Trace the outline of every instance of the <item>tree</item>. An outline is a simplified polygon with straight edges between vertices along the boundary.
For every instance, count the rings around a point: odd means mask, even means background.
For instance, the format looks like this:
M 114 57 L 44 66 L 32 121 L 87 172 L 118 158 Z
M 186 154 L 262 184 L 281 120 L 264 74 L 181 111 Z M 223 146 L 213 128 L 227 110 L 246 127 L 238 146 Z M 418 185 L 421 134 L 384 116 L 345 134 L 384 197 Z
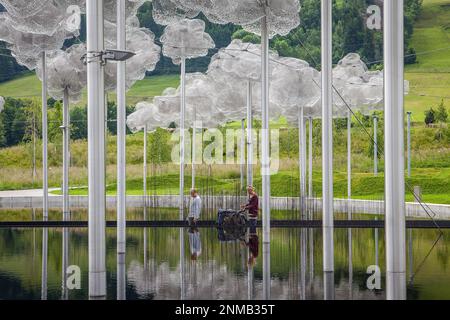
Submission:
M 435 117 L 437 122 L 439 122 L 446 123 L 448 119 L 448 113 L 444 104 L 443 98 L 438 106 Z
M 436 119 L 435 110 L 434 112 L 433 108 L 429 108 L 431 109 L 425 111 L 425 123 L 428 127 L 431 124 L 435 123 Z

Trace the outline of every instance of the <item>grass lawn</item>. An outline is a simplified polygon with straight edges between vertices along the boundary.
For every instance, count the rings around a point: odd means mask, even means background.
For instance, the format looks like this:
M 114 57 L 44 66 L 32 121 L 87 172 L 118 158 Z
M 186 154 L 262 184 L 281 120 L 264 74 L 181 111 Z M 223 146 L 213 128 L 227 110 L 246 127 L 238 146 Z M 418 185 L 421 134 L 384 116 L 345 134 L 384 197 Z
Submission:
M 138 82 L 127 92 L 127 102 L 130 104 L 135 104 L 140 101 L 149 100 L 155 96 L 161 94 L 164 89 L 168 87 L 177 87 L 179 83 L 179 75 L 159 75 L 148 77 Z M 35 74 L 31 73 L 10 81 L 5 82 L 0 84 L 0 96 L 19 98 L 41 98 L 41 83 Z M 86 105 L 86 90 L 84 90 L 82 100 L 75 105 Z M 108 98 L 110 101 L 114 101 L 116 97 L 115 92 L 108 93 Z

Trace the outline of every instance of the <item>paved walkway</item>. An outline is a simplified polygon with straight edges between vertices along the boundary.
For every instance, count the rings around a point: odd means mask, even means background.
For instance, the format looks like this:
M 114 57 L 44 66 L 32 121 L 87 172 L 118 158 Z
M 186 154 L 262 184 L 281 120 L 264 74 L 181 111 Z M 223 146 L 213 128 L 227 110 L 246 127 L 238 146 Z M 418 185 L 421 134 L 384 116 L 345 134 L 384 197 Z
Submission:
M 16 190 L 4 191 L 0 191 L 0 198 L 5 197 L 40 197 L 44 194 L 42 189 L 30 189 L 28 190 Z M 50 187 L 49 192 L 55 191 L 53 190 L 57 190 L 60 188 L 51 188 Z M 49 197 L 58 196 L 58 195 L 53 194 L 49 193 Z

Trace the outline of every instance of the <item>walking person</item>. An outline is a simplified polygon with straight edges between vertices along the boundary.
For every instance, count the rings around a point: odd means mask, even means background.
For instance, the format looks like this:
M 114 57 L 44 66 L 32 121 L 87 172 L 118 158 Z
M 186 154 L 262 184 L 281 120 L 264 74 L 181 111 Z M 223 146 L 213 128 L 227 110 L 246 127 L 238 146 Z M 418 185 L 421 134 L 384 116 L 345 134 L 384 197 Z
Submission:
M 196 189 L 192 189 L 191 192 L 191 197 L 190 208 L 188 217 L 189 225 L 191 226 L 195 226 L 200 217 L 202 205 L 202 201 Z
M 248 212 L 248 219 L 250 223 L 250 225 L 255 226 L 258 218 L 259 204 L 259 200 L 257 195 L 253 186 L 248 186 L 247 188 L 247 192 L 249 196 L 249 198 L 247 204 L 241 206 L 241 209 L 247 210 Z

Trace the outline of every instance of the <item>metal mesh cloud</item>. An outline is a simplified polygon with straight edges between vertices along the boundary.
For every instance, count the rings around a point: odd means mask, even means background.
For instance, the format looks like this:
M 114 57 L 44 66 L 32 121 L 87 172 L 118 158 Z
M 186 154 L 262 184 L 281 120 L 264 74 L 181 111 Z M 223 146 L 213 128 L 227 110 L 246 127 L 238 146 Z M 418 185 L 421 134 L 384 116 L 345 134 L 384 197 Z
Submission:
M 129 129 L 133 132 L 137 132 L 145 128 L 145 124 L 147 127 L 147 131 L 152 131 L 160 127 L 164 127 L 164 121 L 162 116 L 159 112 L 157 108 L 154 104 L 147 102 L 139 102 L 136 106 L 136 111 L 131 114 L 127 117 L 127 125 Z
M 300 23 L 299 14 L 300 7 L 299 0 L 169 0 L 184 12 L 191 11 L 202 11 L 211 22 L 224 24 L 231 23 L 241 25 L 247 30 L 256 34 L 260 34 L 260 20 L 263 16 L 267 16 L 268 29 L 271 37 L 275 35 L 286 35 Z
M 25 66 L 31 70 L 35 68 L 38 59 L 40 59 L 40 54 L 44 51 L 52 51 L 60 49 L 63 46 L 64 40 L 73 36 L 64 29 L 59 29 L 51 36 L 43 34 L 25 33 L 14 29 L 10 23 L 6 13 L 0 13 L 0 40 L 7 42 L 7 47 L 11 50 L 11 54 L 15 57 L 18 63 Z
M 132 26 L 127 26 L 126 35 L 126 49 L 136 54 L 126 62 L 126 85 L 127 89 L 131 88 L 136 81 L 141 80 L 145 77 L 146 71 L 153 71 L 160 58 L 160 54 L 161 50 L 159 46 L 154 43 L 155 37 L 153 33 L 147 29 L 134 27 L 132 23 Z M 116 76 L 117 71 L 115 63 L 108 63 L 105 68 L 105 87 L 107 91 L 115 90 L 116 85 Z M 116 25 L 112 23 L 105 21 L 105 47 L 108 49 L 116 49 Z
M 80 21 L 80 14 L 83 10 L 85 6 L 85 0 L 0 0 L 0 2 L 8 12 L 7 19 L 10 26 L 18 31 L 25 33 L 33 33 L 42 34 L 50 36 L 57 32 L 60 28 L 70 32 L 75 32 L 79 29 Z
M 104 0 L 104 19 L 110 22 L 116 23 L 117 19 L 117 0 Z M 125 5 L 126 20 L 127 19 L 136 16 L 137 13 L 139 8 L 148 0 L 126 0 Z
M 299 107 L 303 107 L 305 116 L 316 116 L 319 110 L 318 105 L 321 93 L 320 88 L 320 75 L 318 71 L 313 68 L 305 61 L 293 58 L 281 58 L 275 63 L 275 67 L 272 73 L 270 88 L 270 97 L 271 101 L 274 105 L 279 106 L 279 115 L 283 116 L 290 122 L 297 122 L 299 111 Z
M 59 50 L 50 56 L 47 61 L 48 93 L 54 98 L 59 100 L 63 98 L 65 89 L 67 91 L 70 101 L 74 102 L 79 101 L 83 89 L 86 85 L 87 79 L 86 66 L 82 63 L 81 58 L 86 52 L 86 46 L 83 44 L 78 44 L 71 47 L 66 51 Z M 41 66 L 38 66 L 37 71 L 38 76 L 42 81 L 42 73 Z
M 209 34 L 205 33 L 205 25 L 204 21 L 196 19 L 191 20 L 189 19 L 183 19 L 166 27 L 162 36 L 160 39 L 163 45 L 163 54 L 172 59 L 175 64 L 179 64 L 181 58 L 190 59 L 208 55 L 208 50 L 215 47 L 214 41 L 212 39 Z

